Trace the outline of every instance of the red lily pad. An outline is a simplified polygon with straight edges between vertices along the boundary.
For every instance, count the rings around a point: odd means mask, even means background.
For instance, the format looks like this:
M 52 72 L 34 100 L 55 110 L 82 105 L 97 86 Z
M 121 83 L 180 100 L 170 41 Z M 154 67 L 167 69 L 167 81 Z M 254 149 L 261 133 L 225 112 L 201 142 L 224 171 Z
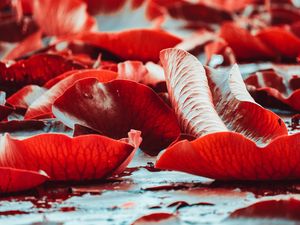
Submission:
M 39 118 L 44 117 L 48 117 L 48 116 L 52 117 L 52 110 L 51 108 L 56 99 L 61 95 L 70 87 L 75 83 L 80 80 L 87 78 L 96 78 L 98 81 L 103 82 L 111 81 L 117 77 L 117 73 L 111 71 L 105 70 L 101 70 L 92 69 L 88 70 L 81 70 L 72 74 L 71 74 L 64 79 L 60 81 L 54 85 L 42 95 L 33 102 L 28 109 L 25 115 L 25 119 Z
M 127 162 L 127 158 L 132 156 L 130 154 L 138 148 L 136 136 L 134 140 L 116 140 L 99 135 L 85 135 L 71 138 L 63 134 L 42 134 L 19 140 L 7 134 L 0 139 L 4 143 L 1 147 L 0 167 L 9 167 L 34 171 L 43 170 L 50 176 L 52 180 L 81 180 L 100 179 L 110 175 L 114 172 L 118 170 L 121 165 L 124 170 L 123 162 Z M 132 131 L 129 133 L 136 133 L 136 131 Z M 129 134 L 129 139 L 133 136 Z
M 181 39 L 175 36 L 161 30 L 139 29 L 134 29 L 118 32 L 105 32 L 91 33 L 87 32 L 83 33 L 76 38 L 88 44 L 94 45 L 98 47 L 108 51 L 114 54 L 124 60 L 139 60 L 143 62 L 150 61 L 158 62 L 158 57 L 160 50 L 166 48 L 173 47 L 179 43 Z
M 42 85 L 52 78 L 65 72 L 70 70 L 79 69 L 83 68 L 84 66 L 72 60 L 70 60 L 61 56 L 52 54 L 38 54 L 40 55 L 35 55 L 25 60 L 21 60 L 13 64 L 8 67 L 4 63 L 0 62 L 0 75 L 1 87 L 6 93 L 11 94 L 20 88 L 24 86 L 29 84 L 33 84 Z
M 229 75 L 217 74 L 209 68 L 204 69 L 195 57 L 181 50 L 169 49 L 161 52 L 161 58 L 164 68 L 171 102 L 181 123 L 188 128 L 186 133 L 198 137 L 195 141 L 184 140 L 172 145 L 159 156 L 156 167 L 162 169 L 173 169 L 211 178 L 225 180 L 264 180 L 297 179 L 300 173 L 298 165 L 300 157 L 297 151 L 300 139 L 300 134 L 288 136 L 286 127 L 280 117 L 256 104 L 247 91 L 237 67 L 233 67 Z M 255 124 L 253 120 L 260 122 Z M 228 132 L 229 129 L 236 132 Z
M 0 183 L 0 194 L 13 192 L 17 192 L 27 190 L 36 187 L 40 185 L 49 179 L 49 177 L 45 174 L 33 171 L 17 169 L 13 168 L 5 167 L 0 167 L 0 174 L 1 178 Z
M 149 154 L 156 154 L 162 149 L 166 147 L 176 139 L 180 132 L 174 113 L 160 98 L 156 93 L 146 86 L 138 83 L 126 80 L 116 80 L 106 83 L 101 83 L 95 79 L 86 79 L 77 82 L 55 101 L 52 110 L 54 115 L 68 126 L 73 128 L 75 124 L 83 125 L 110 137 L 118 139 L 123 137 L 131 129 L 141 130 L 143 139 L 141 148 Z

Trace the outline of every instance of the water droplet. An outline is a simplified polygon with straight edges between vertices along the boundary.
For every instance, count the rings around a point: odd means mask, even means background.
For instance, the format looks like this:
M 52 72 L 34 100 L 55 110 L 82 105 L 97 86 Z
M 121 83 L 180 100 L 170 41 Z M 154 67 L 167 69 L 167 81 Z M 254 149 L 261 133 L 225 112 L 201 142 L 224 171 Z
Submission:
M 84 95 L 83 93 L 84 97 L 89 99 L 93 99 L 93 95 L 92 95 L 88 93 L 84 93 Z

